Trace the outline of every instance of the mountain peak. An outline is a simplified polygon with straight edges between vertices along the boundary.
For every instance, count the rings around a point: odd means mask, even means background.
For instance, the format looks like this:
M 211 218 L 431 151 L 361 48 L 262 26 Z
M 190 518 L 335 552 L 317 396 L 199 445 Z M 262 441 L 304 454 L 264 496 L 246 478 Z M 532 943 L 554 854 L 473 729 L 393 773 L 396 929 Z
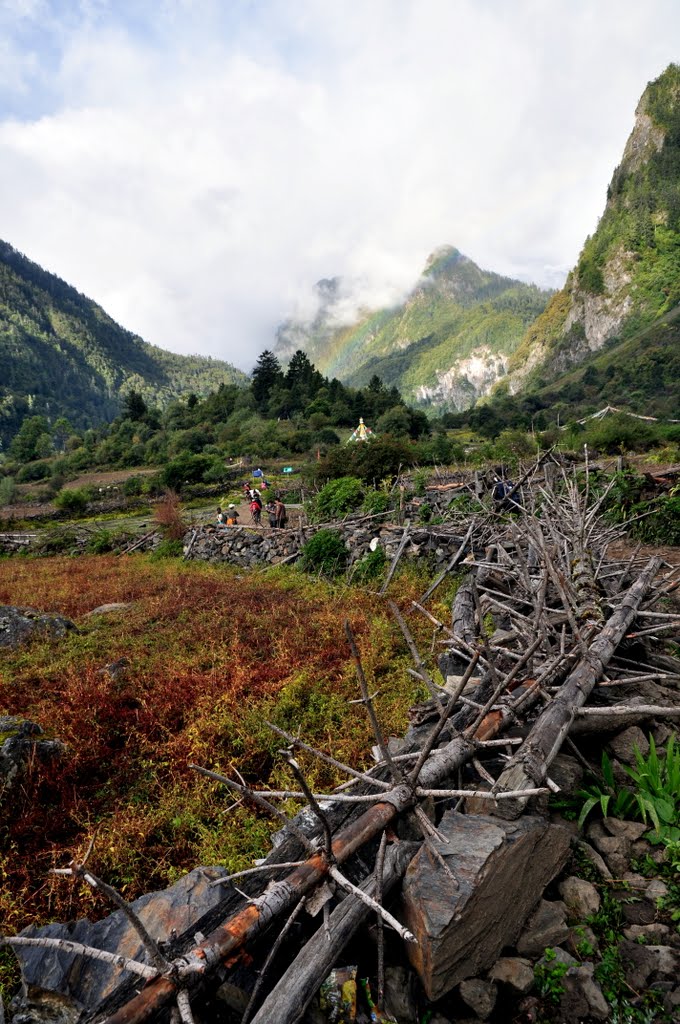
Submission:
M 445 274 L 449 272 L 460 263 L 472 263 L 469 259 L 456 248 L 450 245 L 446 244 L 436 248 L 427 259 L 424 271 L 423 276 L 435 277 Z

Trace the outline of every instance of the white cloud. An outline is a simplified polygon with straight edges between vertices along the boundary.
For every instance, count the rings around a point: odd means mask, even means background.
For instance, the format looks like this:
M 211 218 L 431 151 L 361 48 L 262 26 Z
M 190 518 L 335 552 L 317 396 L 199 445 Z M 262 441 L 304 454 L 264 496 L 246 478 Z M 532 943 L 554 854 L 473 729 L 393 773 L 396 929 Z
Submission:
M 273 341 L 276 324 L 305 299 L 316 279 L 341 274 L 361 282 L 361 302 L 387 302 L 413 283 L 432 248 L 451 242 L 484 267 L 554 286 L 573 263 L 603 207 L 606 185 L 622 151 L 640 92 L 672 59 L 680 12 L 672 0 L 637 0 L 477 2 L 472 0 L 334 0 L 199 2 L 81 2 L 62 17 L 58 3 L 16 0 L 1 12 L 8 56 L 0 86 L 8 116 L 0 119 L 0 210 L 3 238 L 92 297 L 124 325 L 164 348 L 211 353 L 247 367 Z

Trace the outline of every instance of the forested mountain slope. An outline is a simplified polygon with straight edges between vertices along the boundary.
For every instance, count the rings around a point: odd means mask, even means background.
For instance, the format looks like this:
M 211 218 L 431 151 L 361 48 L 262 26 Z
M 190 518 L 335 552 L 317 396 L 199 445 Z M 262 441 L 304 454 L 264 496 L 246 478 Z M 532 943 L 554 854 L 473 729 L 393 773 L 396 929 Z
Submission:
M 634 408 L 640 409 L 650 402 L 660 411 L 670 411 L 678 400 L 678 328 L 674 320 L 680 301 L 680 66 L 674 64 L 647 87 L 637 107 L 635 124 L 609 186 L 605 209 L 594 234 L 586 240 L 581 255 L 564 288 L 554 296 L 543 314 L 531 326 L 510 361 L 509 374 L 501 389 L 515 393 L 559 391 L 559 384 L 578 381 L 582 375 L 569 372 L 580 364 L 588 375 L 587 387 L 597 387 L 598 400 L 621 401 L 627 397 Z
M 116 324 L 98 305 L 15 250 L 11 245 L 0 241 L 0 439 L 5 444 L 16 431 L 25 415 L 45 414 L 52 420 L 65 415 L 77 429 L 112 419 L 120 410 L 122 396 L 134 388 L 148 403 L 163 405 L 184 393 L 204 394 L 226 383 L 245 381 L 245 374 L 226 363 L 205 357 L 176 355 L 151 345 Z
M 398 387 L 406 399 L 419 405 L 453 409 L 467 409 L 505 373 L 509 358 L 529 326 L 543 310 L 551 294 L 538 288 L 483 270 L 453 247 L 444 246 L 431 256 L 423 273 L 405 301 L 394 308 L 366 312 L 348 326 L 337 326 L 337 308 L 342 299 L 342 282 L 335 280 L 319 282 L 319 313 L 310 324 L 288 321 L 279 328 L 276 352 L 284 360 L 295 348 L 302 348 L 322 372 L 356 386 L 364 386 L 376 373 L 388 385 Z

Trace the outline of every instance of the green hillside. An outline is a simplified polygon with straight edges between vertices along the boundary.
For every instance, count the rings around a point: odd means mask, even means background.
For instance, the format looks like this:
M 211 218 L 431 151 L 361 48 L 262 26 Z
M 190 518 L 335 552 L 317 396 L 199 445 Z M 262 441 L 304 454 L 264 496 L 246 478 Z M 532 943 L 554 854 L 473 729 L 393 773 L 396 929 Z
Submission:
M 635 371 L 673 353 L 667 339 L 675 336 L 676 328 L 661 329 L 666 317 L 680 304 L 680 66 L 674 64 L 647 87 L 637 107 L 635 125 L 608 188 L 606 206 L 595 233 L 586 240 L 578 262 L 564 288 L 554 298 L 542 316 L 529 329 L 509 364 L 509 385 L 514 392 L 554 385 L 569 367 L 586 363 L 595 370 L 613 374 L 602 381 L 601 397 L 609 399 L 612 382 L 628 375 L 630 379 L 630 404 L 637 405 L 641 394 Z M 664 371 L 661 391 L 647 397 L 658 405 L 669 406 L 676 390 Z M 602 360 L 592 358 L 594 353 L 604 352 Z M 659 331 L 648 330 L 659 323 Z
M 226 363 L 205 357 L 176 355 L 149 344 L 117 325 L 98 305 L 6 244 L 0 241 L 0 439 L 5 445 L 27 415 L 45 415 L 52 421 L 65 415 L 75 428 L 83 428 L 110 420 L 120 412 L 122 396 L 134 388 L 149 403 L 163 406 L 179 395 L 194 392 L 201 395 L 218 388 L 220 384 L 245 381 L 245 374 Z
M 300 324 L 286 324 L 280 329 L 278 351 L 285 354 L 287 339 L 293 339 L 325 373 L 361 388 L 376 374 L 387 384 L 398 387 L 408 401 L 452 409 L 467 408 L 505 373 L 508 358 L 520 342 L 528 326 L 542 312 L 551 293 L 481 269 L 453 247 L 442 247 L 431 256 L 425 271 L 403 304 L 393 308 L 368 312 L 351 325 L 341 328 L 333 327 L 333 292 L 326 281 L 323 311 L 305 330 Z

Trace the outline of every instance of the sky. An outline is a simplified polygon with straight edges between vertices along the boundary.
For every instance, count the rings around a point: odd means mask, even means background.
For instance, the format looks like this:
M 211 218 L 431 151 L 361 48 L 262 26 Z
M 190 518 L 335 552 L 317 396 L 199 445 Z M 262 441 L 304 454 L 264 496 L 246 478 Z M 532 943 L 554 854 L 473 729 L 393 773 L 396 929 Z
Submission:
M 260 352 L 274 345 L 276 327 L 285 317 L 313 315 L 315 281 L 338 274 L 349 281 L 357 306 L 381 306 L 404 298 L 435 248 L 451 243 L 482 267 L 547 287 L 560 287 L 603 210 L 606 188 L 633 125 L 636 104 L 647 83 L 680 56 L 680 3 L 671 0 L 294 0 L 0 0 L 0 237 L 95 300 L 123 326 L 155 344 L 177 352 L 210 355 L 249 370 Z

